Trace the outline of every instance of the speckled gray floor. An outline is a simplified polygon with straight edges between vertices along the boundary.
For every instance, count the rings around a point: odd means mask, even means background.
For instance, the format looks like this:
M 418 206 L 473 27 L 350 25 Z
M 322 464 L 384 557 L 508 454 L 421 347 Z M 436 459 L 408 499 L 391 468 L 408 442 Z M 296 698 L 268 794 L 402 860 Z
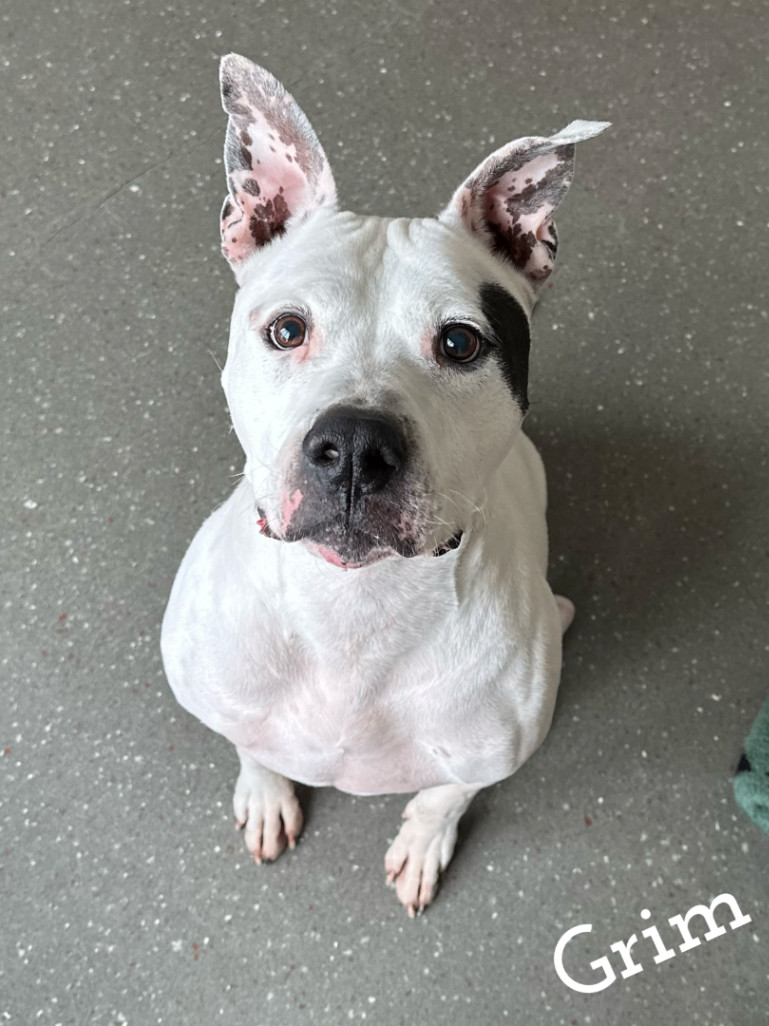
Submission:
M 382 1023 L 648 1026 L 764 1024 L 769 1006 L 769 842 L 733 804 L 731 777 L 745 732 L 769 687 L 767 619 L 767 167 L 767 22 L 764 4 L 579 2 L 325 3 L 59 1 L 56 5 L 7 0 L 2 14 L 2 272 L 2 714 L 0 718 L 0 1020 L 18 1024 L 301 1024 Z M 544 451 L 550 479 L 554 584 L 577 603 L 557 717 L 546 744 L 516 777 L 480 795 L 464 822 L 460 846 L 435 907 L 412 923 L 383 884 L 382 855 L 398 824 L 402 798 L 358 799 L 330 791 L 304 792 L 308 828 L 296 852 L 257 869 L 232 830 L 230 799 L 237 761 L 228 745 L 178 709 L 165 683 L 158 651 L 159 623 L 174 572 L 195 529 L 231 487 L 241 462 L 218 383 L 234 282 L 218 253 L 217 216 L 224 190 L 216 61 L 232 48 L 266 64 L 296 93 L 330 153 L 343 203 L 362 212 L 432 214 L 488 150 L 519 134 L 554 131 L 574 117 L 610 119 L 614 129 L 580 148 L 576 183 L 560 216 L 560 266 L 537 314 L 530 432 Z M 588 962 L 643 928 L 642 907 L 670 941 L 668 918 L 726 890 L 754 922 L 655 966 L 649 941 L 638 944 L 645 970 L 593 996 L 572 992 L 555 975 L 552 950 L 568 926 L 594 924 L 569 950 L 572 972 L 590 982 Z

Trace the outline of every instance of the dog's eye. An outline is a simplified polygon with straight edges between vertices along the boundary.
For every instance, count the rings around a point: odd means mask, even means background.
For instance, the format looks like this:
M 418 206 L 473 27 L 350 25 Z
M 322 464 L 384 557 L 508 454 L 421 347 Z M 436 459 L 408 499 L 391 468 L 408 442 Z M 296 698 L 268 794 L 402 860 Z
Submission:
M 295 314 L 284 314 L 271 324 L 268 329 L 270 341 L 278 348 L 284 350 L 297 348 L 302 345 L 306 338 L 307 328 L 305 321 L 299 316 Z
M 479 337 L 473 329 L 460 325 L 453 325 L 445 327 L 440 337 L 439 350 L 440 355 L 458 363 L 468 363 L 474 360 L 480 353 L 481 345 Z

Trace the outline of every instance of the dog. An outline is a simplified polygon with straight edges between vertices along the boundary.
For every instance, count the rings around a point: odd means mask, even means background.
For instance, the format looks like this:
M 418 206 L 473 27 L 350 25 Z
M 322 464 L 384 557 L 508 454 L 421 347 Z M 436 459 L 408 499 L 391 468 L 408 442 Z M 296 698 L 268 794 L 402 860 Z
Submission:
M 167 677 L 180 705 L 235 744 L 241 765 L 233 800 L 236 821 L 257 864 L 295 846 L 304 822 L 293 781 L 364 795 L 415 791 L 385 858 L 385 874 L 411 917 L 429 905 L 455 846 L 458 822 L 477 791 L 512 775 L 543 741 L 551 722 L 561 668 L 562 636 L 575 614 L 571 602 L 552 593 L 547 582 L 546 486 L 541 458 L 521 429 L 526 410 L 531 317 L 538 291 L 552 269 L 559 239 L 551 216 L 573 180 L 575 143 L 600 133 L 608 123 L 576 121 L 552 137 L 523 137 L 495 151 L 461 184 L 438 218 L 388 219 L 339 211 L 333 173 L 310 122 L 273 75 L 237 54 L 221 61 L 221 97 L 228 120 L 224 155 L 228 192 L 221 214 L 222 248 L 238 284 L 222 381 L 235 431 L 246 456 L 244 475 L 230 497 L 205 521 L 182 559 L 164 617 L 160 644 Z

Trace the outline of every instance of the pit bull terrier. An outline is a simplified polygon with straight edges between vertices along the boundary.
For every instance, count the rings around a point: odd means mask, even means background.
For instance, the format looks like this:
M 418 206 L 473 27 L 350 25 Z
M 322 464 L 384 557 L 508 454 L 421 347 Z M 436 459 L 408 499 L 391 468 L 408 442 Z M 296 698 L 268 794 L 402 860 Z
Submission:
M 458 821 L 479 789 L 510 776 L 538 747 L 549 729 L 560 675 L 562 639 L 574 607 L 547 586 L 546 483 L 541 459 L 521 428 L 526 411 L 530 321 L 538 290 L 552 271 L 558 240 L 552 216 L 572 181 L 575 143 L 600 133 L 608 124 L 578 120 L 551 137 L 523 137 L 495 151 L 462 183 L 438 218 L 382 218 L 339 211 L 330 163 L 305 115 L 275 77 L 233 53 L 221 63 L 221 96 L 229 118 L 224 152 L 228 191 L 221 215 L 222 248 L 238 282 L 222 384 L 246 459 L 244 476 L 228 500 L 204 522 L 182 561 L 164 617 L 161 644 L 167 678 L 181 705 L 236 746 L 241 766 L 234 793 L 234 817 L 257 864 L 294 847 L 303 825 L 293 781 L 364 795 L 418 791 L 405 807 L 402 826 L 385 857 L 385 873 L 411 916 L 430 903 L 455 847 Z

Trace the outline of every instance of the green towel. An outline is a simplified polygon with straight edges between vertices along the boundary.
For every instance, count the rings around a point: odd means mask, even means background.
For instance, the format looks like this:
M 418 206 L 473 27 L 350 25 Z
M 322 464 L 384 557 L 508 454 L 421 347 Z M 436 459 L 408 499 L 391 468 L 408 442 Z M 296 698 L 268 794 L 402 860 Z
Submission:
M 765 833 L 769 834 L 769 697 L 761 708 L 745 741 L 744 752 L 740 760 L 734 780 L 734 789 L 737 802 L 747 814 Z

